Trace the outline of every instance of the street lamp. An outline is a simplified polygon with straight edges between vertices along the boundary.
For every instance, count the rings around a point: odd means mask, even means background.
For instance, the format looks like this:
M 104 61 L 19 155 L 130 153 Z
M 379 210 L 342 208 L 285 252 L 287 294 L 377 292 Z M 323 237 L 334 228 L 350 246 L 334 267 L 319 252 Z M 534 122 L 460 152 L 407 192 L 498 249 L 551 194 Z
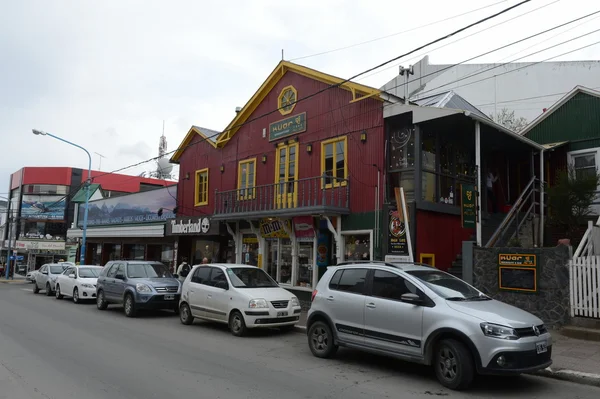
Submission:
M 80 257 L 80 262 L 83 264 L 85 261 L 86 241 L 87 233 L 87 229 L 89 201 L 89 188 L 91 181 L 91 165 L 92 161 L 90 153 L 86 149 L 81 146 L 64 139 L 52 134 L 36 129 L 32 129 L 33 134 L 45 136 L 49 136 L 65 143 L 69 144 L 82 150 L 87 154 L 89 162 L 88 165 L 88 175 L 85 187 L 85 200 L 84 217 L 83 226 L 82 243 Z

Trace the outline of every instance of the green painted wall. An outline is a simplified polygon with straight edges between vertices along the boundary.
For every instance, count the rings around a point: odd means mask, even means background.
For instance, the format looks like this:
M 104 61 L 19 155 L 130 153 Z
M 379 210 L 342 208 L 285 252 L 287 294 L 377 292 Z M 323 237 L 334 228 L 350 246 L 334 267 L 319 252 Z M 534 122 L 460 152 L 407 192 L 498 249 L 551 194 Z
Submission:
M 600 146 L 600 98 L 595 97 L 584 93 L 578 93 L 531 130 L 525 136 L 541 144 L 570 141 L 570 150 L 591 148 Z

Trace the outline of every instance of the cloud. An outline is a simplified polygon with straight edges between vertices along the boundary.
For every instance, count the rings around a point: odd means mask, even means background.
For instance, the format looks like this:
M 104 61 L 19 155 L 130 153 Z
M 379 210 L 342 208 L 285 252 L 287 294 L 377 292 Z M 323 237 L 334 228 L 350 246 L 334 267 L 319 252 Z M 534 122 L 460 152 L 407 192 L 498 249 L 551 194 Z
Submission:
M 138 160 L 142 160 L 147 159 L 152 157 L 151 149 L 144 141 L 139 141 L 134 144 L 121 146 L 118 151 L 118 155 L 121 155 L 130 158 L 130 162 L 134 162 Z

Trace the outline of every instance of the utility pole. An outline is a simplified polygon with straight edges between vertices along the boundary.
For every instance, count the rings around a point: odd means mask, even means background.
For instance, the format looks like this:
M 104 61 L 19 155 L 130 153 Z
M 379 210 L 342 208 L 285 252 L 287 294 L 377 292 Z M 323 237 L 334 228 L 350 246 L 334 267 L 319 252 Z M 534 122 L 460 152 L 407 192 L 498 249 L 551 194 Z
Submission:
M 405 92 L 405 98 L 404 96 L 405 101 L 405 105 L 407 105 L 409 100 L 409 85 L 408 87 L 409 81 L 409 77 L 410 75 L 414 75 L 414 69 L 413 65 L 411 65 L 407 68 L 405 68 L 401 65 L 399 69 L 399 74 L 402 76 L 406 75 Z

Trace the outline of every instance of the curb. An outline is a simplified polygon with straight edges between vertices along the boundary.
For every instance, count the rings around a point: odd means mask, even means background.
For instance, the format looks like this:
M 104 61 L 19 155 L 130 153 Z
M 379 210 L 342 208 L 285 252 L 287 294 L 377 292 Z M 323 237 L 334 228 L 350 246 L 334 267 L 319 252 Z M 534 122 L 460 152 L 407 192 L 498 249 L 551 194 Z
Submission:
M 23 284 L 27 283 L 27 281 L 20 279 L 12 280 L 8 280 L 2 279 L 1 281 L 0 279 L 0 283 L 5 284 Z
M 600 387 L 600 374 L 587 373 L 570 370 L 562 369 L 553 369 L 549 367 L 549 368 L 530 374 L 544 377 L 581 384 L 593 386 Z

